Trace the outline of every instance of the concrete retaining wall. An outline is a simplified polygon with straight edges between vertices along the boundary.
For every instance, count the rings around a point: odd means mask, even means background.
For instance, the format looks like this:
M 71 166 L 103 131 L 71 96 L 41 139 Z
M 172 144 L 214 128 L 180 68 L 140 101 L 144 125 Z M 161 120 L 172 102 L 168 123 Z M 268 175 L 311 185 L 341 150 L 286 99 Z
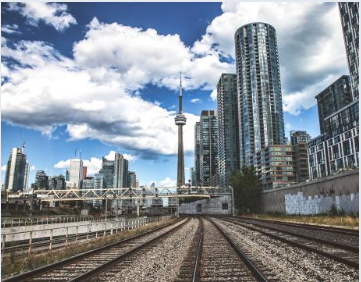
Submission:
M 182 214 L 232 214 L 232 201 L 230 196 L 222 196 L 222 197 L 200 200 L 190 203 L 184 203 L 179 206 L 179 213 Z
M 289 187 L 285 187 L 262 192 L 261 197 L 261 203 L 259 209 L 259 211 L 263 213 L 270 212 L 278 212 L 290 214 L 313 214 L 324 213 L 330 210 L 333 204 L 338 209 L 347 213 L 352 212 L 354 213 L 359 211 L 358 203 L 359 203 L 359 170 L 354 170 L 352 171 L 348 171 L 331 176 L 304 183 L 297 184 Z

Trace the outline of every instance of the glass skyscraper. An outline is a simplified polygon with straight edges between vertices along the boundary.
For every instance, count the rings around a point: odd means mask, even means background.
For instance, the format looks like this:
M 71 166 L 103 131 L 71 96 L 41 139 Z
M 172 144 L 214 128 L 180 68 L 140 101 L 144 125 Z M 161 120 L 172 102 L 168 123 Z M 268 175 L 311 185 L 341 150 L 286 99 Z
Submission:
M 344 37 L 344 41 L 347 55 L 348 65 L 350 73 L 351 79 L 351 84 L 352 94 L 354 99 L 358 99 L 359 95 L 359 89 L 358 91 L 359 83 L 359 2 L 338 2 L 339 6 L 341 21 Z
M 277 144 L 285 144 L 285 139 L 282 100 L 278 53 L 276 33 L 275 29 L 269 24 L 257 22 L 248 24 L 241 27 L 235 32 L 235 44 L 236 56 L 237 76 L 239 129 L 240 151 L 240 167 L 251 164 L 251 156 L 258 151 L 270 145 Z
M 239 127 L 237 101 L 237 79 L 236 74 L 222 74 L 217 86 L 217 103 L 218 125 L 218 158 L 219 186 L 224 187 L 228 184 L 230 176 L 233 172 L 239 169 L 240 158 L 239 149 Z
M 23 152 L 23 148 L 13 148 L 10 154 L 6 169 L 5 180 L 5 189 L 11 191 L 22 191 L 27 189 L 27 184 L 28 179 L 29 167 L 26 156 Z

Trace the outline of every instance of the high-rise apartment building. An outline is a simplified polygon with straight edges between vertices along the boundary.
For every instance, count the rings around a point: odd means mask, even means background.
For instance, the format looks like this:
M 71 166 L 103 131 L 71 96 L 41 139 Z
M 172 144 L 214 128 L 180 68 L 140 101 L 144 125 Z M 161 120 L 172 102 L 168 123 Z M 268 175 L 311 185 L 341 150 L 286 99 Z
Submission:
M 128 160 L 126 160 L 122 154 L 117 153 L 115 154 L 114 167 L 114 173 L 113 188 L 124 188 L 128 186 Z
M 317 100 L 319 118 L 320 128 L 321 134 L 325 133 L 325 128 L 324 122 L 325 118 L 329 116 L 345 106 L 352 102 L 352 97 L 350 83 L 350 77 L 346 75 L 343 75 L 333 83 L 321 92 L 315 97 Z
M 50 178 L 49 183 L 49 189 L 61 190 L 65 190 L 66 188 L 65 178 L 61 173 L 59 176 L 55 176 Z
M 239 170 L 240 164 L 239 130 L 237 89 L 237 78 L 236 74 L 222 74 L 217 85 L 217 103 L 218 125 L 218 164 L 219 186 L 224 187 L 227 185 L 232 172 Z
M 83 161 L 80 159 L 71 159 L 70 161 L 69 178 L 69 182 L 74 183 L 74 186 L 77 188 L 81 188 L 81 182 L 83 178 Z
M 200 126 L 201 126 L 200 122 L 196 122 L 194 131 L 195 145 L 195 151 L 194 149 L 195 154 L 194 173 L 194 183 L 191 183 L 196 186 L 201 184 L 200 176 L 200 164 L 201 166 L 200 159 L 200 155 L 201 135 L 201 131 Z
M 106 188 L 113 188 L 114 176 L 114 163 L 116 162 L 108 160 L 104 157 L 102 157 L 102 166 L 99 172 L 100 173 L 104 175 L 105 180 L 105 184 Z
M 5 180 L 5 189 L 13 191 L 22 191 L 27 189 L 27 183 L 28 179 L 29 167 L 26 156 L 23 152 L 23 148 L 13 148 L 10 154 L 6 169 Z
M 309 179 L 308 156 L 307 151 L 308 147 L 308 143 L 311 139 L 310 135 L 305 131 L 291 131 L 290 136 L 292 148 L 293 162 L 295 177 L 295 182 L 304 182 Z
M 211 186 L 211 181 L 214 186 L 214 179 L 217 179 L 218 171 L 218 122 L 216 112 L 212 110 L 202 110 L 200 118 L 200 122 L 196 124 L 195 128 L 196 150 L 195 158 L 196 160 L 196 174 L 199 170 L 199 176 L 198 185 L 207 186 Z M 196 148 L 198 144 L 199 148 Z M 199 144 L 196 142 L 199 141 Z
M 280 76 L 276 31 L 271 25 L 264 23 L 257 22 L 248 24 L 243 26 L 236 31 L 235 36 L 236 63 L 237 69 L 238 112 L 239 120 L 240 160 L 240 166 L 251 165 L 250 159 L 253 154 L 270 145 L 283 144 L 285 139 Z
M 359 94 L 359 36 L 359 2 L 338 2 L 340 12 L 342 29 L 343 29 L 344 40 L 347 56 L 348 65 L 350 73 L 351 79 L 351 87 L 353 98 L 358 100 Z

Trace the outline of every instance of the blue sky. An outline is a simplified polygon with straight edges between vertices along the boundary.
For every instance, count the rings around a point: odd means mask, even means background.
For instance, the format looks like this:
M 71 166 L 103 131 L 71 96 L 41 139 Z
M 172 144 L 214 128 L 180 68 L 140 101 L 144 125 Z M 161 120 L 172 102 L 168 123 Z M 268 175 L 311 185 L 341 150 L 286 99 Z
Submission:
M 137 172 L 141 184 L 148 185 L 153 181 L 160 185 L 173 185 L 176 177 L 177 129 L 173 122 L 178 100 L 179 71 L 183 72 L 184 107 L 188 120 L 185 132 L 186 168 L 193 166 L 193 128 L 202 109 L 217 109 L 213 91 L 222 72 L 235 72 L 233 35 L 238 27 L 253 21 L 263 21 L 272 24 L 277 30 L 283 92 L 285 127 L 287 137 L 290 130 L 301 129 L 306 130 L 314 137 L 320 133 L 314 97 L 340 76 L 348 73 L 339 17 L 336 3 L 99 3 L 24 3 L 2 3 L 2 70 L 1 175 L 4 182 L 4 168 L 12 147 L 19 146 L 26 140 L 26 153 L 32 168 L 30 183 L 34 181 L 35 170 L 42 169 L 52 176 L 64 172 L 69 159 L 73 157 L 75 149 L 80 150 L 91 174 L 99 170 L 102 155 L 111 157 L 114 151 L 126 154 L 130 161 L 130 169 Z

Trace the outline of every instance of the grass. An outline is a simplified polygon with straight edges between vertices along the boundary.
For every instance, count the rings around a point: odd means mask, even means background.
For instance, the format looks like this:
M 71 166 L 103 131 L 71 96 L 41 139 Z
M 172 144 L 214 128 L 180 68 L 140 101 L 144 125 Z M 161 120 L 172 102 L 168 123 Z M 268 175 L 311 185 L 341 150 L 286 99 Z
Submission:
M 4 257 L 3 261 L 1 264 L 1 277 L 2 279 L 22 273 L 68 258 L 81 253 L 95 249 L 120 240 L 151 230 L 171 222 L 175 221 L 175 219 L 169 219 L 159 222 L 157 222 L 146 225 L 133 230 L 125 231 L 119 233 L 96 239 L 92 239 L 86 242 L 82 242 L 78 244 L 50 251 L 43 251 L 39 253 L 34 253 L 30 255 L 16 255 L 12 252 L 10 256 Z
M 320 225 L 325 225 L 338 227 L 342 227 L 354 229 L 359 229 L 359 216 L 340 216 L 318 215 L 311 216 L 295 215 L 278 215 L 258 214 L 251 217 L 253 217 L 261 219 L 265 219 L 285 221 L 301 223 Z

